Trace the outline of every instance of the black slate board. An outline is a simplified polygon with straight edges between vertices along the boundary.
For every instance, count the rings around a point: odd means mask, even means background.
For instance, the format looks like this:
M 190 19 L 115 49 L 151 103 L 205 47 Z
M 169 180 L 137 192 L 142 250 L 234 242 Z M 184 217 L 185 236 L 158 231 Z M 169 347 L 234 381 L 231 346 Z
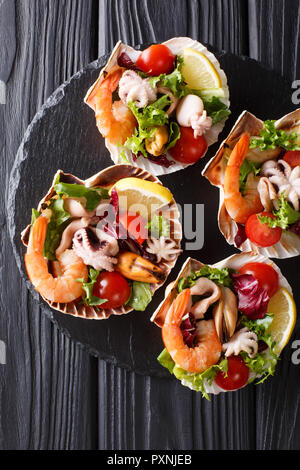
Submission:
M 102 138 L 96 129 L 93 112 L 82 102 L 87 90 L 97 77 L 100 69 L 106 63 L 108 56 L 104 56 L 72 77 L 71 80 L 56 90 L 33 120 L 26 133 L 17 155 L 10 181 L 8 207 L 10 234 L 18 267 L 30 290 L 45 312 L 66 334 L 87 347 L 90 352 L 115 364 L 142 374 L 168 377 L 167 372 L 157 364 L 156 358 L 163 346 L 159 329 L 149 321 L 151 314 L 163 297 L 163 288 L 157 293 L 145 313 L 136 312 L 120 317 L 115 317 L 105 321 L 91 321 L 74 318 L 51 310 L 39 297 L 27 279 L 23 261 L 24 249 L 20 240 L 20 232 L 28 224 L 32 207 L 36 207 L 39 201 L 49 188 L 54 174 L 59 167 L 66 172 L 70 172 L 84 179 L 112 164 Z M 262 118 L 277 118 L 293 109 L 290 97 L 290 88 L 283 78 L 264 68 L 253 60 L 234 56 L 228 53 L 216 53 L 218 58 L 228 77 L 231 99 L 232 114 L 226 125 L 221 138 L 226 136 L 238 116 L 245 108 Z M 214 154 L 218 147 L 217 144 L 210 148 L 205 158 L 194 166 L 180 172 L 162 177 L 162 181 L 173 193 L 176 200 L 182 204 L 205 203 L 205 243 L 203 249 L 197 252 L 189 251 L 181 255 L 169 279 L 174 279 L 182 263 L 188 255 L 205 262 L 212 263 L 232 254 L 232 248 L 225 241 L 219 232 L 217 225 L 218 192 L 200 175 L 204 165 Z M 284 273 L 291 281 L 296 271 L 292 268 L 284 269 Z

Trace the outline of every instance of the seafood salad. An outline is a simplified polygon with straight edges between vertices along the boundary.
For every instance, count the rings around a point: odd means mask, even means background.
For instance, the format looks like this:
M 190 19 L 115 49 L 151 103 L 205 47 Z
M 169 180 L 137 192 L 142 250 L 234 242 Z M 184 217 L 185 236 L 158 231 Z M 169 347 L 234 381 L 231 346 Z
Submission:
M 104 170 L 85 181 L 59 170 L 55 176 L 52 187 L 40 203 L 37 210 L 33 209 L 31 225 L 22 232 L 22 241 L 26 245 L 25 264 L 29 278 L 35 288 L 51 307 L 64 313 L 89 319 L 105 319 L 114 314 L 120 315 L 135 310 L 144 311 L 151 300 L 155 290 L 163 284 L 181 252 L 180 245 L 182 235 L 178 209 L 171 192 L 160 183 L 158 179 L 144 170 L 126 165 L 115 165 Z
M 221 146 L 217 154 L 208 164 L 203 173 L 212 184 L 220 188 L 219 226 L 227 241 L 244 251 L 256 251 L 271 257 L 284 258 L 299 255 L 300 251 L 300 108 L 276 121 L 271 120 L 261 121 L 248 112 L 244 112 L 240 117 L 226 140 Z
M 267 258 L 261 255 L 252 253 L 244 253 L 234 255 L 212 266 L 206 265 L 190 258 L 185 263 L 176 281 L 167 287 L 165 299 L 151 318 L 162 330 L 162 337 L 165 348 L 159 356 L 158 361 L 185 386 L 202 393 L 205 398 L 209 399 L 209 394 L 217 394 L 221 392 L 237 390 L 252 382 L 261 383 L 274 374 L 279 354 L 288 341 L 295 325 L 296 311 L 291 289 L 277 266 Z
M 162 44 L 154 44 L 141 52 L 119 42 L 116 46 L 107 64 L 102 70 L 98 79 L 92 86 L 85 97 L 85 102 L 94 110 L 98 129 L 104 138 L 114 163 L 126 163 L 141 167 L 155 174 L 161 174 L 176 171 L 194 163 L 204 156 L 209 145 L 215 143 L 229 113 L 229 94 L 226 77 L 217 60 L 202 44 L 189 38 L 172 38 Z

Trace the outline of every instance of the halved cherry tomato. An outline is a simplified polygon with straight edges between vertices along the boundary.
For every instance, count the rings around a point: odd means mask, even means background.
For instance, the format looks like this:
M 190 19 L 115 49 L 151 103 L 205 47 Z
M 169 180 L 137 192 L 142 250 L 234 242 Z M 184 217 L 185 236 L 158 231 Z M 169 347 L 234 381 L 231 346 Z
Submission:
M 249 369 L 243 360 L 241 356 L 228 356 L 228 366 L 227 377 L 225 372 L 220 372 L 216 375 L 215 380 L 216 384 L 225 390 L 236 390 L 243 387 L 248 382 L 249 376 Z
M 103 309 L 110 308 L 116 308 L 120 307 L 125 304 L 128 300 L 131 294 L 131 289 L 129 284 L 125 278 L 121 274 L 117 272 L 101 272 L 98 277 L 96 282 L 93 288 L 93 295 L 102 299 L 106 299 L 108 301 L 98 306 Z
M 287 151 L 284 156 L 283 159 L 285 161 L 293 168 L 299 165 L 300 165 L 300 151 L 294 150 L 296 151 Z
M 158 45 L 153 45 L 144 50 L 139 56 L 136 62 L 136 66 L 144 72 L 152 76 L 157 76 L 164 73 L 168 74 L 174 70 L 175 62 L 175 56 L 168 47 L 162 44 L 156 44 Z
M 278 290 L 279 282 L 278 274 L 273 267 L 268 264 L 264 263 L 256 262 L 251 262 L 253 263 L 248 263 L 241 267 L 238 271 L 242 274 L 250 274 L 254 276 L 257 280 L 260 287 L 265 289 L 271 298 Z
M 261 247 L 267 247 L 272 246 L 277 243 L 280 239 L 282 234 L 282 229 L 279 227 L 272 228 L 267 224 L 264 223 L 259 220 L 258 216 L 265 216 L 269 217 L 273 219 L 274 215 L 269 212 L 263 212 L 259 214 L 254 214 L 249 217 L 246 222 L 245 227 L 246 234 L 248 239 L 252 242 Z
M 119 216 L 119 220 L 126 229 L 128 233 L 132 236 L 141 244 L 148 238 L 148 231 L 146 227 L 147 222 L 141 215 L 129 212 L 121 212 Z
M 206 151 L 208 146 L 206 140 L 204 136 L 199 136 L 195 138 L 193 129 L 189 127 L 180 127 L 180 131 L 181 133 L 180 137 L 173 148 L 170 149 L 169 152 L 174 159 L 179 162 L 184 163 L 193 163 L 197 161 L 204 155 Z

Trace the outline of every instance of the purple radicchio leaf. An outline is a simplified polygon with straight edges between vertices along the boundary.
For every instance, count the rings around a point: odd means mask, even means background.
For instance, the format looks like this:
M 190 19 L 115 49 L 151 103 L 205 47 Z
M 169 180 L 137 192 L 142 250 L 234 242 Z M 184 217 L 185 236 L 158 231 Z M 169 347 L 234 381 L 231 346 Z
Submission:
M 187 346 L 192 347 L 194 346 L 194 342 L 197 334 L 196 325 L 196 321 L 194 316 L 190 311 L 188 318 L 182 321 L 180 328 L 182 332 L 183 338 L 184 341 Z
M 163 167 L 168 168 L 173 165 L 175 164 L 175 162 L 171 160 L 169 160 L 165 154 L 161 155 L 155 157 L 148 153 L 147 154 L 147 159 L 152 162 Z M 142 153 L 143 152 L 139 152 L 137 156 L 137 157 L 144 156 Z
M 120 67 L 124 67 L 124 68 L 136 71 L 141 71 L 131 59 L 127 53 L 126 52 L 122 52 L 119 56 L 117 62 Z
M 231 274 L 233 281 L 235 290 L 238 296 L 238 309 L 251 320 L 259 319 L 264 318 L 267 311 L 268 301 L 269 303 L 270 298 L 266 290 L 266 289 L 260 287 L 258 282 L 253 275 L 249 274 L 237 274 Z
M 290 226 L 289 230 L 299 236 L 300 236 L 300 218 L 297 222 Z
M 241 224 L 237 223 L 237 225 L 238 229 L 234 239 L 234 242 L 237 248 L 238 248 L 247 240 L 247 236 L 245 230 L 245 226 Z

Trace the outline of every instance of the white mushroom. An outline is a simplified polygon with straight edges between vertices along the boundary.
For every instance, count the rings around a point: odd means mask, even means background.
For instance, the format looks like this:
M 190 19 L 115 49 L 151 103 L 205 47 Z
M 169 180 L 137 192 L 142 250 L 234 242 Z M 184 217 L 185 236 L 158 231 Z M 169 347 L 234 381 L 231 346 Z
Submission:
M 216 302 L 220 297 L 221 291 L 217 284 L 205 277 L 200 277 L 196 282 L 191 288 L 191 296 L 195 295 L 206 296 L 202 299 L 196 302 L 189 310 L 192 314 L 193 313 L 196 319 L 202 319 L 207 310 L 208 310 L 209 306 Z
M 235 333 L 232 337 L 229 342 L 223 344 L 222 348 L 225 353 L 226 357 L 233 355 L 237 355 L 244 350 L 248 354 L 251 359 L 257 354 L 258 348 L 258 339 L 256 334 L 245 327 Z
M 212 119 L 208 117 L 206 112 L 204 109 L 203 101 L 196 95 L 190 94 L 182 98 L 177 108 L 176 115 L 177 121 L 180 126 L 190 127 L 194 130 L 194 134 L 195 138 L 202 135 L 210 129 L 212 125 Z
M 170 261 L 175 260 L 176 256 L 180 254 L 182 250 L 177 247 L 175 241 L 162 236 L 158 239 L 154 238 L 149 238 L 147 241 L 147 246 L 146 251 L 152 254 L 156 255 L 157 260 L 158 264 L 162 259 L 166 261 Z
M 261 175 L 267 177 L 272 185 L 277 194 L 277 200 L 283 192 L 287 199 L 293 206 L 296 211 L 299 211 L 300 185 L 300 165 L 292 169 L 290 165 L 286 161 L 282 160 L 275 161 L 271 160 L 266 162 L 262 166 L 261 171 Z

